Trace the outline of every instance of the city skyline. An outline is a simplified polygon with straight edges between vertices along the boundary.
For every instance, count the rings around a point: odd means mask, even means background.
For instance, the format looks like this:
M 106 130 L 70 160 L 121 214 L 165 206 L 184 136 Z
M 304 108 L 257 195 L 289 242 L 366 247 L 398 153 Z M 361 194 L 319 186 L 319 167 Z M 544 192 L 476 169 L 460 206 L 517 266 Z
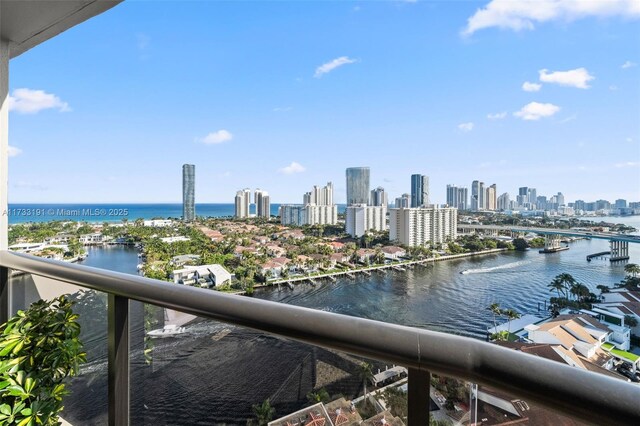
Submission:
M 198 167 L 198 202 L 229 202 L 228 188 L 265 187 L 277 202 L 298 202 L 297 196 L 318 181 L 333 180 L 336 203 L 346 203 L 343 169 L 358 163 L 371 167 L 370 188 L 383 187 L 391 200 L 410 190 L 406 183 L 412 173 L 423 170 L 430 177 L 431 203 L 445 203 L 447 183 L 468 187 L 474 179 L 497 184 L 500 193 L 517 194 L 518 182 L 533 184 L 541 194 L 554 194 L 560 189 L 568 200 L 637 199 L 640 177 L 640 124 L 636 118 L 640 108 L 640 36 L 636 30 L 640 13 L 621 0 L 595 10 L 569 10 L 540 19 L 533 11 L 509 10 L 510 21 L 498 22 L 489 1 L 449 4 L 429 2 L 327 3 L 322 2 L 245 4 L 210 2 L 188 4 L 127 2 L 11 61 L 9 202 L 179 202 L 181 193 L 177 164 L 192 163 Z M 170 18 L 183 39 L 198 40 L 187 47 L 165 32 Z M 246 154 L 261 160 L 247 168 Z M 165 49 L 180 50 L 177 56 L 165 54 Z M 100 162 L 86 161 L 88 152 Z

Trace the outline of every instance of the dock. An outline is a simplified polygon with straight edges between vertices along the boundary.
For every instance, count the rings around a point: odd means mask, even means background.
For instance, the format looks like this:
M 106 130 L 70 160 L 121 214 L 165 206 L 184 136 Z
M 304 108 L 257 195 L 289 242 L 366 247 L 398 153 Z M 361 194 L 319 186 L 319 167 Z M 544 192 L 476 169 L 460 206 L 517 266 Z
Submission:
M 610 251 L 602 251 L 604 252 L 600 252 L 592 254 L 586 256 L 586 260 L 589 262 L 590 262 L 592 258 L 600 257 L 608 255 L 612 254 L 611 253 Z

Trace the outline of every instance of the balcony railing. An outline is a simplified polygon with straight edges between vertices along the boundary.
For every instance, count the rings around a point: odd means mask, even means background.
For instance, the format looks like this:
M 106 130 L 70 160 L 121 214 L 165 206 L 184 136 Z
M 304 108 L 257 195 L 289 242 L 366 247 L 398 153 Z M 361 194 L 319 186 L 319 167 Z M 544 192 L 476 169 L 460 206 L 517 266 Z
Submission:
M 108 416 L 110 425 L 129 425 L 129 300 L 135 300 L 211 319 L 251 328 L 329 349 L 341 351 L 368 358 L 392 362 L 409 368 L 408 400 L 409 404 L 408 421 L 411 426 L 428 424 L 430 372 L 455 377 L 488 386 L 529 399 L 551 409 L 588 423 L 614 425 L 640 424 L 640 386 L 605 376 L 469 338 L 320 311 L 245 297 L 229 295 L 209 290 L 177 285 L 126 274 L 38 258 L 0 250 L 0 321 L 5 322 L 9 315 L 9 269 L 16 270 L 107 293 L 108 297 Z

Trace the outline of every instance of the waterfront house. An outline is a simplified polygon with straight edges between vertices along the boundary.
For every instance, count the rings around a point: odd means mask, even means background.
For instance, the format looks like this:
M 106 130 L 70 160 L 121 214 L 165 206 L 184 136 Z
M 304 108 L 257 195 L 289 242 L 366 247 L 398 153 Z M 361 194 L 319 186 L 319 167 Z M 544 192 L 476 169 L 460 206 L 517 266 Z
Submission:
M 358 249 L 356 253 L 357 261 L 361 263 L 366 263 L 371 262 L 376 253 L 375 250 L 371 249 Z
M 93 232 L 95 233 L 85 234 L 80 236 L 79 238 L 79 242 L 84 245 L 94 245 L 101 244 L 106 241 L 110 239 L 110 237 L 106 237 L 102 234 L 99 232 Z
M 172 243 L 184 241 L 190 241 L 190 238 L 185 236 L 171 236 L 173 237 L 168 237 L 160 238 L 161 241 L 167 243 L 171 244 Z
M 173 266 L 180 267 L 188 263 L 198 263 L 200 260 L 201 255 L 189 254 L 187 254 L 183 255 L 173 256 L 170 262 Z
M 561 315 L 551 321 L 537 325 L 532 323 L 524 328 L 528 332 L 527 341 L 535 343 L 550 344 L 555 352 L 569 365 L 585 369 L 592 365 L 609 370 L 613 367 L 613 358 L 605 351 L 601 347 L 611 333 L 607 327 L 587 315 Z
M 400 247 L 396 246 L 386 246 L 381 248 L 381 250 L 384 254 L 385 259 L 392 260 L 399 260 L 405 256 L 406 256 L 406 250 Z
M 182 269 L 174 270 L 171 275 L 171 277 L 176 284 L 180 284 L 204 287 L 217 287 L 223 285 L 231 280 L 231 275 L 222 265 L 216 264 L 207 264 L 209 265 L 187 266 Z
M 276 278 L 281 275 L 283 270 L 290 261 L 290 259 L 284 258 L 275 258 L 270 260 L 260 265 L 261 269 L 260 272 L 264 275 L 269 277 Z
M 628 315 L 636 319 L 638 324 L 631 328 L 631 333 L 640 336 L 640 291 L 633 291 L 622 288 L 615 288 L 606 293 L 602 294 L 601 298 L 601 302 L 592 305 L 595 310 L 604 316 L 604 313 L 622 315 L 622 324 L 624 324 L 624 316 Z
M 333 253 L 335 254 L 330 255 L 329 260 L 330 258 L 331 267 L 335 267 L 337 263 L 341 263 L 348 262 L 350 257 L 342 253 Z

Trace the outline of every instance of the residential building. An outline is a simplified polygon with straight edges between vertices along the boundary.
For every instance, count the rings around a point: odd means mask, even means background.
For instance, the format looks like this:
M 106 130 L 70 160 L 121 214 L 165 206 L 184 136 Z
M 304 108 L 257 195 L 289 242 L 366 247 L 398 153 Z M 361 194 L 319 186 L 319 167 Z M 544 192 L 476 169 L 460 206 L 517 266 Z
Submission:
M 431 243 L 443 243 L 457 238 L 457 209 L 452 207 L 444 207 L 434 206 L 427 208 L 390 209 L 389 228 L 389 239 L 410 247 L 419 246 L 425 246 Z
M 370 200 L 370 204 L 373 206 L 388 206 L 388 197 L 383 187 L 378 187 L 371 191 Z
M 251 194 L 250 189 L 246 188 L 245 189 L 237 191 L 235 199 L 235 217 L 240 218 L 247 218 L 250 216 Z
M 505 192 L 497 198 L 497 202 L 496 204 L 497 210 L 502 211 L 511 210 L 511 201 L 508 193 Z
M 429 180 L 428 176 L 423 175 L 419 174 L 413 174 L 411 177 L 411 207 L 418 207 L 425 206 L 429 204 Z
M 183 221 L 193 221 L 195 218 L 195 165 L 191 164 L 183 164 L 183 184 L 182 188 L 183 196 Z
M 259 190 L 261 189 L 256 189 L 255 193 L 256 215 L 258 217 L 262 217 L 269 218 L 271 214 L 270 213 L 270 198 L 267 191 Z
M 330 205 L 334 205 L 333 196 L 333 187 L 332 182 L 328 182 L 326 186 L 322 187 L 315 185 L 311 191 L 304 194 L 303 199 L 303 204 L 315 204 L 321 206 Z
M 337 205 L 322 205 L 309 204 L 305 205 L 284 205 L 280 206 L 281 225 L 288 225 L 301 226 L 306 225 L 335 225 L 337 222 L 338 211 L 337 210 Z
M 354 237 L 362 237 L 366 232 L 371 230 L 376 231 L 382 231 L 386 229 L 386 220 L 387 206 L 369 206 L 365 204 L 347 206 L 346 213 L 345 227 L 347 233 Z
M 172 274 L 173 283 L 204 287 L 217 287 L 223 285 L 231 280 L 231 275 L 222 265 L 216 264 L 207 264 L 209 265 L 187 266 L 182 269 L 174 270 Z
M 544 344 L 549 344 L 555 353 L 568 365 L 584 369 L 595 370 L 601 369 L 610 370 L 613 365 L 613 357 L 600 347 L 607 341 L 611 332 L 608 327 L 602 324 L 597 320 L 588 315 L 561 315 L 550 321 L 539 324 L 531 324 L 525 327 L 527 334 L 526 340 L 533 343 Z
M 601 302 L 593 304 L 593 310 L 604 316 L 601 318 L 610 323 L 615 323 L 619 325 L 625 325 L 626 315 L 631 316 L 639 323 L 635 326 L 631 327 L 631 332 L 637 336 L 640 336 L 640 291 L 633 291 L 622 288 L 613 288 L 608 292 L 601 295 Z M 604 317 L 608 313 L 616 315 L 616 318 L 609 315 L 611 318 Z
M 486 209 L 485 202 L 486 193 L 484 185 L 484 182 L 475 180 L 472 182 L 471 195 L 471 207 L 470 205 L 472 211 L 481 211 Z
M 496 184 L 492 184 L 486 191 L 486 210 L 493 211 L 497 210 L 497 189 Z
M 623 199 L 619 199 L 615 200 L 615 208 L 627 208 L 627 200 Z
M 459 210 L 469 210 L 468 201 L 468 188 L 464 187 L 458 187 L 454 185 L 449 184 L 447 187 L 446 198 L 446 202 L 448 206 L 457 208 Z
M 406 193 L 401 195 L 402 196 L 395 199 L 395 208 L 409 208 L 410 206 L 411 201 L 410 194 Z
M 370 171 L 369 167 L 352 167 L 346 169 L 346 186 L 347 206 L 354 205 L 365 204 L 369 204 L 370 178 Z
M 300 205 L 281 205 L 279 209 L 279 213 L 281 220 L 281 225 L 288 225 L 301 226 L 305 224 L 305 211 L 304 206 Z

